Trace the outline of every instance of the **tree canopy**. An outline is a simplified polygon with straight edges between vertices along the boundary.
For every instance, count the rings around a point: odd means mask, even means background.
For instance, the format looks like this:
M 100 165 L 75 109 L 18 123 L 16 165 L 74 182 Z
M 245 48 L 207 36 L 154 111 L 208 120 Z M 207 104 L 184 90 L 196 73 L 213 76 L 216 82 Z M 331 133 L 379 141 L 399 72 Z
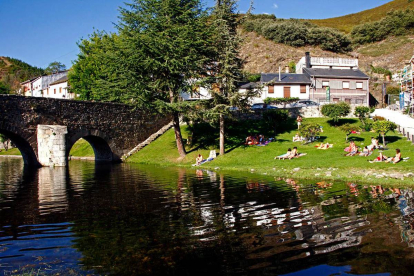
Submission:
M 51 62 L 45 70 L 45 73 L 49 75 L 52 74 L 58 73 L 59 72 L 64 71 L 66 70 L 66 66 L 60 62 L 54 61 L 55 62 Z

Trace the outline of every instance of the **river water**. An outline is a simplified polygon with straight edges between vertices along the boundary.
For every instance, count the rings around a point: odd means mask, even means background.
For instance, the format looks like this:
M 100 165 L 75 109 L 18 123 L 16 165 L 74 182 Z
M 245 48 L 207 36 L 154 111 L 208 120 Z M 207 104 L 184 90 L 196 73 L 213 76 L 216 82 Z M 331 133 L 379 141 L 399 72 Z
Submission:
M 355 183 L 333 183 L 322 181 L 298 181 L 251 174 L 236 174 L 193 169 L 169 168 L 128 164 L 103 164 L 81 161 L 71 161 L 68 168 L 42 168 L 34 170 L 25 169 L 21 159 L 0 158 L 0 275 L 14 275 L 28 272 L 34 275 L 182 275 L 414 275 L 414 192 L 410 189 L 392 189 Z

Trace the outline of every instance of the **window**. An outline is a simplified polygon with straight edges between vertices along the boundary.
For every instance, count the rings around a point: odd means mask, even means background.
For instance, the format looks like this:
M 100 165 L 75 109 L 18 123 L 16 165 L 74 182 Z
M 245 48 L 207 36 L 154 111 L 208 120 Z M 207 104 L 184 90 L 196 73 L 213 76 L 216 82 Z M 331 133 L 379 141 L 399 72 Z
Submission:
M 47 88 L 47 95 L 49 95 L 49 88 Z
M 59 93 L 62 93 L 62 88 L 60 86 L 59 91 Z
M 300 88 L 300 93 L 306 93 L 306 85 L 301 85 Z
M 329 87 L 329 81 L 322 81 L 322 86 L 323 88 L 328 87 Z
M 350 84 L 349 81 L 346 81 L 342 82 L 342 84 L 343 87 L 341 88 L 345 89 L 349 89 L 350 88 Z
M 271 85 L 269 86 L 268 87 L 268 93 L 270 94 L 274 93 L 274 87 L 275 86 Z
M 54 94 L 56 94 L 56 89 L 54 89 Z
M 363 89 L 363 83 L 361 82 L 356 82 L 356 89 Z

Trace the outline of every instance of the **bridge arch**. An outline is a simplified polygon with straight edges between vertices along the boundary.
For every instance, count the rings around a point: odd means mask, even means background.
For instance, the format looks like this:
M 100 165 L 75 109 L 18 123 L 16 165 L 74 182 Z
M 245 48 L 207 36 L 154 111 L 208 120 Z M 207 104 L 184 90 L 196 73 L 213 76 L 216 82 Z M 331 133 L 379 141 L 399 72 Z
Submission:
M 98 130 L 81 130 L 70 137 L 68 143 L 67 152 L 67 156 L 69 156 L 69 153 L 73 146 L 78 140 L 82 138 L 90 144 L 93 149 L 95 156 L 95 161 L 116 161 L 112 150 L 107 141 L 109 140 L 104 133 Z
M 40 167 L 41 166 L 39 162 L 38 161 L 35 151 L 38 148 L 34 149 L 32 146 L 27 140 L 16 133 L 12 131 L 0 128 L 0 134 L 2 134 L 8 137 L 12 142 L 18 148 L 22 155 L 23 159 L 25 165 Z

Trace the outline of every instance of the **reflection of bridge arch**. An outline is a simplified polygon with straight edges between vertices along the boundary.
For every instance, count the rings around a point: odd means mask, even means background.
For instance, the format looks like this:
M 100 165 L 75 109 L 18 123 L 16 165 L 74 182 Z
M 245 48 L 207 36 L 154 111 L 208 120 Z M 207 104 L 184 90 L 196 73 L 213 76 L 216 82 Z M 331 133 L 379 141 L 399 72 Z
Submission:
M 113 161 L 114 159 L 112 150 L 108 143 L 108 139 L 105 134 L 97 130 L 90 131 L 88 130 L 81 130 L 72 136 L 68 139 L 67 150 L 67 156 L 69 155 L 70 151 L 73 146 L 78 140 L 82 138 L 90 144 L 93 149 L 95 156 L 95 161 Z
M 10 130 L 0 128 L 0 134 L 3 134 L 9 138 L 16 146 L 20 151 L 22 155 L 24 162 L 25 165 L 36 166 L 40 166 L 36 156 L 35 151 L 32 146 L 30 142 L 18 134 Z M 38 141 L 34 141 L 35 144 Z

